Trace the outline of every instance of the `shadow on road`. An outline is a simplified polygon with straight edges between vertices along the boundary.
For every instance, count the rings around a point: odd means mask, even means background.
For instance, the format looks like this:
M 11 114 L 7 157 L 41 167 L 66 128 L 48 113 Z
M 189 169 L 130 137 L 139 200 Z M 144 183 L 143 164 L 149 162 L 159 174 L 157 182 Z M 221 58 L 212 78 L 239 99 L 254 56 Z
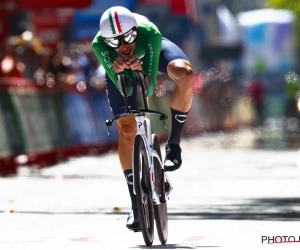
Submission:
M 185 245 L 171 244 L 167 244 L 163 245 L 153 245 L 152 244 L 151 249 L 194 249 L 194 247 Z M 132 248 L 135 249 L 149 249 L 149 247 L 144 245 L 138 245 L 134 247 L 130 247 Z
M 217 248 L 221 246 L 193 246 L 189 245 L 171 244 L 166 244 L 164 245 L 153 245 L 152 244 L 151 249 L 193 249 L 198 248 L 196 249 L 203 248 Z M 149 247 L 144 245 L 138 245 L 134 247 L 130 247 L 133 249 L 149 249 Z
M 180 219 L 191 220 L 258 220 L 281 221 L 300 221 L 300 198 L 295 197 L 283 198 L 278 198 L 267 198 L 249 199 L 243 200 L 239 203 L 234 204 L 210 205 L 201 206 L 201 205 L 176 208 L 168 208 L 169 220 L 182 220 Z M 116 214 L 116 212 L 105 213 L 108 214 Z
M 169 209 L 169 218 L 174 220 L 179 219 L 205 219 L 248 220 L 271 220 L 275 221 L 288 220 L 300 220 L 300 198 L 294 197 L 290 197 L 288 198 L 267 198 L 249 199 L 245 200 L 241 203 L 228 205 L 227 204 L 221 205 L 213 205 L 209 207 L 205 206 L 199 206 L 195 207 L 191 206 L 186 207 L 186 211 L 183 212 L 181 207 L 180 211 L 176 211 L 176 209 Z
M 187 205 L 186 207 L 168 208 L 168 215 L 169 220 L 182 220 L 180 219 L 189 220 L 258 220 L 281 221 L 300 221 L 300 198 L 296 197 L 280 198 L 269 198 L 247 199 L 242 200 L 238 203 L 232 204 L 224 204 L 216 205 L 218 204 L 204 205 Z M 95 211 L 62 211 L 58 212 L 54 211 L 22 211 L 14 210 L 14 213 L 29 214 L 60 214 L 71 215 L 75 214 L 82 215 L 91 214 L 114 215 L 121 215 L 128 216 L 129 210 L 124 209 L 120 211 L 116 211 L 108 208 L 100 208 Z M 1 213 L 6 211 L 0 211 Z

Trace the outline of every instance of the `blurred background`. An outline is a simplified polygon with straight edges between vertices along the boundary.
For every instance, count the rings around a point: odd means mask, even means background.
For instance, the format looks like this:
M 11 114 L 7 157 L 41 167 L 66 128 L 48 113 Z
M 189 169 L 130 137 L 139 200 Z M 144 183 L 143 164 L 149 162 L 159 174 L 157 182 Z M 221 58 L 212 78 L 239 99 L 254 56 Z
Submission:
M 120 5 L 145 16 L 155 23 L 163 35 L 180 46 L 190 59 L 195 73 L 194 84 L 194 99 L 192 108 L 183 132 L 185 139 L 208 133 L 240 131 L 247 129 L 247 137 L 243 137 L 242 142 L 255 148 L 294 148 L 298 146 L 300 125 L 299 121 L 300 109 L 299 74 L 300 37 L 297 32 L 300 22 L 299 1 L 277 0 L 85 0 L 78 1 L 65 0 L 1 0 L 0 11 L 0 175 L 4 176 L 17 174 L 19 166 L 31 166 L 38 169 L 51 166 L 74 157 L 86 155 L 98 155 L 117 149 L 118 135 L 115 125 L 110 130 L 110 137 L 107 136 L 105 120 L 112 118 L 105 93 L 105 72 L 91 49 L 91 42 L 99 29 L 99 21 L 102 14 L 108 7 Z M 151 107 L 169 114 L 169 104 L 175 84 L 166 75 L 159 75 L 154 95 L 150 99 Z M 153 118 L 153 128 L 163 142 L 167 139 L 168 133 L 160 122 Z

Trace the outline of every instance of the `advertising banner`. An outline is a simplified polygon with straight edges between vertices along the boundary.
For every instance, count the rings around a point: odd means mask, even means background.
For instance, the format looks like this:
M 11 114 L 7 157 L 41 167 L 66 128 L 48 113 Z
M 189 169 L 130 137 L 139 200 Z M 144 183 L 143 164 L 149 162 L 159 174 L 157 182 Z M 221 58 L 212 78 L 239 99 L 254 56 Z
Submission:
M 93 0 L 82 0 L 78 1 L 70 0 L 21 0 L 1 0 L 0 3 L 0 13 L 3 12 L 10 13 L 18 11 L 40 9 L 38 10 L 49 8 L 83 8 L 89 6 Z
M 293 32 L 295 16 L 292 12 L 284 10 L 278 10 L 264 9 L 262 10 L 258 10 L 246 12 L 239 14 L 238 18 L 242 31 L 242 35 L 245 51 L 243 58 L 243 63 L 246 70 L 258 73 L 263 73 L 268 71 L 285 72 L 292 70 L 295 61 L 294 54 L 294 39 Z
M 51 48 L 56 48 L 57 44 L 61 41 L 62 37 L 61 29 L 69 23 L 74 13 L 74 11 L 70 9 L 61 10 L 53 9 L 44 9 L 42 10 L 38 10 L 32 11 L 31 17 L 31 21 L 34 28 L 35 33 L 41 40 L 44 47 Z

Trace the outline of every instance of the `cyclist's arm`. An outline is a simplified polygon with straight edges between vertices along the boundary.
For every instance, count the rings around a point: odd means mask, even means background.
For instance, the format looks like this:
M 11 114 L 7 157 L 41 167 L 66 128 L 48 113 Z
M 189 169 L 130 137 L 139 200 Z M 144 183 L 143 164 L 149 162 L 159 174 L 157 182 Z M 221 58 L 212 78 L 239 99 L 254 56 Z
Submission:
M 159 31 L 155 30 L 154 32 L 147 40 L 144 59 L 143 64 L 143 73 L 147 75 L 151 76 L 151 82 L 150 82 L 148 87 L 147 96 L 149 96 L 153 93 L 156 81 L 156 79 L 158 71 L 159 59 L 161 47 L 162 40 L 162 36 Z
M 116 72 L 114 71 L 113 67 L 113 63 L 114 61 L 117 57 L 118 56 L 116 52 L 112 49 L 107 46 L 102 39 L 101 35 L 98 33 L 94 39 L 92 43 L 92 47 L 95 54 L 103 66 L 107 74 L 113 82 L 117 88 L 121 91 L 118 86 L 117 81 L 118 77 Z

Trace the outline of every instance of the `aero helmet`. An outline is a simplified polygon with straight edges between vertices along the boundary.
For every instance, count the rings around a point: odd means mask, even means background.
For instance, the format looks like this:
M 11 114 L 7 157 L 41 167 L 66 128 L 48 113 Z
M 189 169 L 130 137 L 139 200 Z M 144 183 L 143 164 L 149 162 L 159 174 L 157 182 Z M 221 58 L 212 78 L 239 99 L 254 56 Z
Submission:
M 137 27 L 137 22 L 133 14 L 127 9 L 123 7 L 119 6 L 115 6 L 108 9 L 104 12 L 100 20 L 100 31 L 102 35 L 102 37 L 106 38 L 110 38 L 122 35 L 129 31 L 135 27 Z

